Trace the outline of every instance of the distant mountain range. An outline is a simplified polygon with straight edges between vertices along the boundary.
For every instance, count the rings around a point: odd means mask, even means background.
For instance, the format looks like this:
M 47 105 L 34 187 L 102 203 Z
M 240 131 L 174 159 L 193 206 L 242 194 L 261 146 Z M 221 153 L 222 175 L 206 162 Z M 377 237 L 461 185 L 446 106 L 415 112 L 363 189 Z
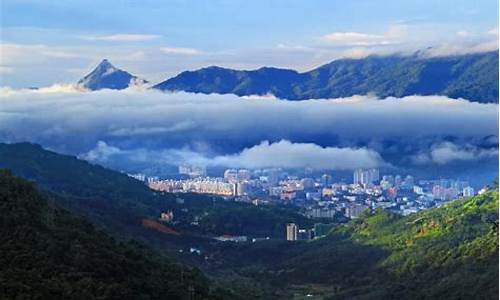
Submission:
M 498 51 L 482 53 L 439 57 L 428 57 L 419 52 L 411 56 L 396 55 L 382 56 L 374 55 L 359 59 L 340 59 L 307 72 L 301 73 L 294 70 L 265 67 L 255 70 L 236 70 L 213 66 L 193 71 L 187 71 L 153 86 L 153 88 L 165 91 L 181 91 L 210 94 L 234 94 L 239 96 L 271 94 L 281 99 L 298 100 L 347 97 L 355 95 L 373 94 L 379 97 L 401 97 L 411 95 L 442 95 L 454 98 L 464 98 L 474 102 L 489 103 L 497 103 L 499 90 L 498 79 L 499 74 L 498 69 L 499 64 Z M 93 90 L 104 88 L 117 89 L 127 88 L 131 83 L 144 83 L 147 82 L 113 66 L 105 59 L 94 71 L 78 82 L 80 86 Z
M 116 89 L 118 90 L 127 88 L 131 86 L 138 85 L 142 85 L 147 83 L 147 81 L 115 67 L 106 59 L 103 59 L 100 63 L 93 71 L 80 80 L 78 81 L 77 85 L 84 88 L 91 90 L 108 89 Z
M 407 56 L 371 56 L 360 59 L 340 59 L 301 74 L 293 70 L 271 68 L 263 68 L 251 71 L 243 71 L 214 67 L 209 67 L 194 71 L 186 71 L 153 87 L 161 90 L 227 94 L 232 93 L 240 96 L 272 94 L 279 98 L 293 100 L 346 97 L 354 95 L 372 93 L 380 97 L 401 97 L 411 95 L 444 95 L 454 98 L 462 98 L 479 102 L 498 102 L 498 51 L 486 53 L 444 57 L 424 58 L 419 55 Z

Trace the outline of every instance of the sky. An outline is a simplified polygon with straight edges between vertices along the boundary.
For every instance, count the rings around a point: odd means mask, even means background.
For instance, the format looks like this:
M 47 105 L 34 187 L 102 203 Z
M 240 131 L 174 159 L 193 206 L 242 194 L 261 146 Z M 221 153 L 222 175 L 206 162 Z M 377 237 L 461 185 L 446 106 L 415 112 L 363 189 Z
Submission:
M 1 0 L 0 6 L 0 85 L 14 88 L 47 86 L 56 83 L 69 83 L 78 81 L 105 57 L 117 66 L 152 82 L 158 82 L 175 75 L 181 71 L 215 65 L 240 69 L 254 69 L 263 66 L 274 66 L 304 71 L 342 57 L 361 57 L 371 54 L 407 53 L 431 47 L 436 55 L 493 50 L 498 48 L 498 1 L 490 0 L 467 1 L 463 0 L 421 1 L 368 0 L 346 1 L 300 1 L 296 0 L 252 1 L 233 0 L 189 1 L 176 0 L 166 1 L 90 1 L 76 0 L 58 1 L 24 0 Z

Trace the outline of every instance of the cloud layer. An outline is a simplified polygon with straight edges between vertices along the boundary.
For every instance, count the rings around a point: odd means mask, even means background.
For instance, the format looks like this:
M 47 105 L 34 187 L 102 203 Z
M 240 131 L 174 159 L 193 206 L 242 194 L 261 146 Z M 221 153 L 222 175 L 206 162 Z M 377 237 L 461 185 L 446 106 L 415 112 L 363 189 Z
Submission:
M 243 98 L 232 95 L 208 95 L 137 90 L 82 92 L 63 86 L 42 90 L 0 90 L 0 141 L 10 142 L 29 141 L 38 143 L 58 151 L 81 155 L 92 161 L 131 164 L 194 162 L 211 166 L 266 167 L 271 166 L 324 168 L 337 170 L 388 164 L 398 166 L 407 165 L 445 165 L 463 162 L 497 160 L 498 154 L 498 104 L 482 104 L 436 96 L 377 99 L 370 96 L 358 96 L 341 99 L 300 101 L 296 102 L 256 96 Z

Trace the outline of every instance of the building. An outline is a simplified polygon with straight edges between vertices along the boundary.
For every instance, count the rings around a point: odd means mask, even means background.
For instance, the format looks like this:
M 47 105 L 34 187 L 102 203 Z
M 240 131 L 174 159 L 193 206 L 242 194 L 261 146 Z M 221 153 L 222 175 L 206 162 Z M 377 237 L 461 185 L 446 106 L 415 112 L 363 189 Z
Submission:
M 414 185 L 413 188 L 413 192 L 418 195 L 420 195 L 424 194 L 424 192 L 423 188 L 417 185 Z
M 280 170 L 278 169 L 268 169 L 270 170 L 266 170 L 267 177 L 267 181 L 270 186 L 274 186 L 278 184 L 279 183 L 280 175 Z
M 178 173 L 183 175 L 187 175 L 193 178 L 198 177 L 202 177 L 206 176 L 206 168 L 201 166 L 197 166 L 189 165 L 183 164 L 185 165 L 180 165 L 178 168 Z
M 297 196 L 296 192 L 294 191 L 286 190 L 282 190 L 280 196 L 280 200 L 286 201 L 290 201 L 294 200 Z
M 400 175 L 396 175 L 394 180 L 394 184 L 396 187 L 400 187 L 402 183 L 402 177 Z
M 413 188 L 414 184 L 414 178 L 412 176 L 408 175 L 407 175 L 403 181 L 402 183 L 402 187 L 409 190 Z
M 299 229 L 298 232 L 297 236 L 297 240 L 311 240 L 313 238 L 312 231 L 311 229 Z
M 127 174 L 128 176 L 140 181 L 145 182 L 146 182 L 146 176 L 143 174 L 140 173 L 136 174 Z
M 463 189 L 463 196 L 467 198 L 472 197 L 474 196 L 475 192 L 473 188 L 469 186 L 468 186 Z
M 247 242 L 248 240 L 247 236 L 235 236 L 227 235 L 223 235 L 221 236 L 215 238 L 215 239 L 220 241 L 227 242 L 237 242 L 235 243 L 243 242 Z
M 161 213 L 160 220 L 160 221 L 167 222 L 171 222 L 173 220 L 174 216 L 172 211 L 169 211 L 165 213 Z
M 323 187 L 328 187 L 333 184 L 333 179 L 331 175 L 327 174 L 323 174 L 321 177 L 321 183 Z
M 247 195 L 248 187 L 248 182 L 244 181 L 243 181 L 236 183 L 236 195 L 238 196 L 242 196 Z
M 296 241 L 298 237 L 298 229 L 295 223 L 288 223 L 286 229 L 286 235 L 287 241 Z
M 367 186 L 379 181 L 379 170 L 374 168 L 372 169 L 356 169 L 354 172 L 353 179 L 353 183 L 358 185 Z
M 311 178 L 303 178 L 301 181 L 301 183 L 303 187 L 303 189 L 309 190 L 314 188 L 315 184 L 314 180 Z
M 251 172 L 249 170 L 245 169 L 242 169 L 238 170 L 238 177 L 237 177 L 239 181 L 247 181 L 251 179 Z
M 224 173 L 224 180 L 228 181 L 226 182 L 234 183 L 238 181 L 238 171 L 235 169 L 226 169 Z
M 369 208 L 365 205 L 355 204 L 347 207 L 346 208 L 345 216 L 352 219 L 359 217 L 359 215 L 367 209 Z
M 235 196 L 237 192 L 236 185 L 235 183 L 231 183 L 225 182 L 219 178 L 203 178 L 199 177 L 201 178 L 197 178 L 186 180 L 159 180 L 150 182 L 148 185 L 151 189 L 160 191 L 173 192 L 181 192 L 183 193 L 188 192 L 199 193 L 212 194 L 224 196 Z
M 317 208 L 313 208 L 306 211 L 305 215 L 310 218 L 325 218 L 334 219 L 336 214 L 336 210 L 334 209 L 323 208 L 315 207 Z

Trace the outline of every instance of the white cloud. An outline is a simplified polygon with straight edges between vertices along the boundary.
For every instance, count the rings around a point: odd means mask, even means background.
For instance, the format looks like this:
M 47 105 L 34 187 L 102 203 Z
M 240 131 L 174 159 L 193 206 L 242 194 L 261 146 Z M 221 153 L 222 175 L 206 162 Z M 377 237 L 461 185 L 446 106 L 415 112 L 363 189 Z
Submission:
M 424 153 L 428 161 L 439 164 L 451 159 L 458 162 L 458 156 L 469 157 L 459 151 L 475 148 L 473 158 L 495 159 L 494 155 L 486 156 L 499 142 L 487 137 L 498 137 L 498 104 L 482 104 L 436 96 L 416 96 L 380 100 L 372 96 L 360 96 L 329 100 L 286 101 L 254 96 L 250 99 L 229 95 L 209 95 L 182 93 L 163 93 L 158 91 L 129 89 L 121 91 L 107 90 L 92 92 L 77 92 L 69 86 L 55 86 L 48 89 L 30 90 L 0 89 L 0 141 L 9 142 L 29 141 L 38 143 L 55 150 L 74 154 L 87 153 L 100 141 L 121 150 L 107 158 L 132 163 L 144 157 L 155 158 L 142 160 L 142 164 L 166 161 L 166 157 L 175 158 L 169 162 L 198 159 L 208 164 L 270 165 L 274 164 L 307 164 L 316 167 L 344 168 L 361 163 L 368 165 L 380 156 L 382 161 L 397 165 L 403 158 L 416 160 L 415 156 Z M 448 138 L 453 138 L 457 152 L 436 147 Z M 306 155 L 314 152 L 313 159 Z M 345 158 L 344 162 L 339 160 L 340 155 Z M 432 155 L 428 150 L 434 149 Z
M 0 96 L 9 96 L 23 93 L 28 94 L 57 94 L 76 93 L 87 92 L 87 90 L 76 84 L 55 84 L 50 86 L 40 88 L 26 89 L 13 89 L 9 87 L 0 87 Z
M 160 35 L 148 34 L 112 34 L 114 35 L 98 36 L 87 36 L 81 37 L 82 39 L 91 40 L 105 41 L 120 42 L 126 42 L 147 41 L 157 39 L 161 37 Z
M 443 43 L 435 47 L 431 47 L 419 52 L 423 57 L 435 57 L 455 55 L 461 55 L 479 53 L 498 50 L 498 39 L 493 40 L 487 40 L 476 43 L 459 43 L 453 42 L 447 43 Z
M 342 148 L 336 147 L 322 147 L 312 143 L 292 143 L 286 140 L 273 143 L 266 141 L 252 147 L 245 149 L 237 154 L 213 157 L 208 163 L 214 165 L 253 168 L 283 167 L 286 168 L 304 168 L 342 170 L 346 170 L 358 168 L 380 167 L 385 164 L 378 153 L 372 150 L 364 148 L 355 149 L 346 147 Z
M 161 50 L 160 51 L 166 54 L 185 55 L 198 55 L 202 54 L 202 52 L 196 49 L 191 48 L 175 47 L 163 47 L 159 49 Z
M 441 56 L 466 54 L 498 50 L 498 27 L 481 31 L 474 27 L 469 28 L 452 24 L 420 24 L 397 24 L 390 26 L 384 33 L 376 33 L 341 31 L 329 33 L 320 37 L 321 44 L 311 47 L 316 50 L 316 55 L 327 56 L 334 58 L 361 58 L 372 54 L 385 55 L 397 53 L 404 55 L 411 55 L 418 51 L 429 56 Z
M 322 40 L 342 44 L 361 46 L 364 46 L 380 44 L 387 44 L 391 42 L 385 40 L 383 35 L 366 34 L 362 33 L 354 32 L 335 32 L 322 36 Z
M 63 58 L 63 59 L 79 57 L 78 53 L 62 47 L 52 47 L 45 45 L 37 45 L 4 43 L 0 43 L 0 63 L 3 65 L 9 65 L 13 63 L 17 63 L 30 64 L 54 58 Z
M 498 27 L 494 27 L 487 31 L 487 34 L 494 35 L 498 36 L 499 32 L 499 28 Z
M 462 147 L 454 144 L 450 142 L 444 142 L 432 148 L 430 155 L 433 162 L 440 164 L 445 164 L 453 161 L 462 160 L 468 161 L 491 157 L 498 156 L 498 149 L 490 149 L 484 150 L 470 145 L 462 146 Z
M 0 66 L 0 74 L 10 74 L 14 72 L 14 68 L 10 67 Z
M 390 27 L 385 33 L 381 34 L 364 33 L 356 32 L 335 32 L 327 34 L 321 37 L 323 41 L 342 45 L 355 46 L 381 46 L 390 45 L 398 42 L 398 39 L 405 35 L 405 27 L 401 25 L 395 25 Z
M 78 156 L 84 159 L 94 162 L 106 163 L 110 160 L 127 158 L 132 161 L 139 162 L 153 162 L 157 164 L 166 163 L 176 165 L 185 163 L 209 167 L 240 167 L 253 169 L 258 168 L 272 168 L 276 167 L 292 169 L 309 168 L 320 170 L 328 169 L 333 170 L 351 170 L 357 168 L 366 168 L 379 167 L 387 165 L 378 153 L 372 150 L 364 148 L 334 147 L 322 147 L 312 143 L 294 143 L 284 140 L 273 143 L 265 141 L 252 147 L 246 148 L 238 153 L 211 157 L 186 149 L 151 150 L 143 148 L 126 150 L 111 146 L 102 141 L 98 142 L 95 148 Z
M 111 156 L 116 155 L 122 153 L 122 152 L 119 148 L 110 146 L 105 142 L 103 141 L 98 141 L 98 142 L 95 148 L 84 154 L 79 156 L 80 158 L 93 162 L 106 162 Z
M 457 36 L 462 37 L 468 37 L 472 35 L 469 31 L 465 30 L 460 30 L 456 32 Z
M 498 148 L 494 148 L 482 149 L 476 146 L 468 144 L 462 145 L 458 145 L 451 142 L 440 142 L 440 143 L 433 145 L 428 153 L 424 152 L 416 155 L 412 158 L 413 162 L 417 164 L 427 164 L 434 163 L 439 165 L 443 165 L 454 162 L 461 161 L 474 161 L 484 159 L 490 159 L 499 156 Z

